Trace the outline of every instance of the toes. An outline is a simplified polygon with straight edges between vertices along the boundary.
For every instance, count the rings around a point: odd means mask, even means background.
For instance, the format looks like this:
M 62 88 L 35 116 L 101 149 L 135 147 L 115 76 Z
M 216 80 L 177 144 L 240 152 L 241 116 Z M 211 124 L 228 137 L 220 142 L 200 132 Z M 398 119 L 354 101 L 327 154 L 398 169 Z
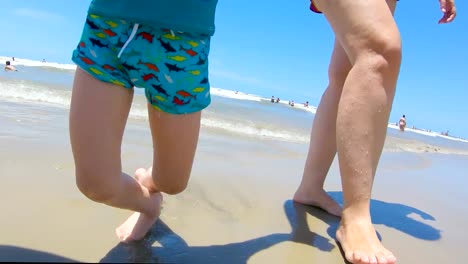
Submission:
M 386 256 L 387 264 L 392 264 L 396 263 L 396 259 L 397 260 L 395 256 L 391 253 L 390 254 Z
M 384 258 L 385 258 L 386 262 L 383 264 L 393 264 L 395 263 L 397 259 L 396 258 L 393 254 L 393 253 L 388 250 L 384 248 L 379 254 L 380 255 Z
M 344 254 L 347 260 L 348 261 L 352 263 L 374 264 L 394 264 L 396 260 L 395 258 L 393 262 L 388 261 L 388 256 L 387 256 L 381 253 L 376 255 L 370 255 L 364 254 L 361 252 L 349 252 Z
M 388 264 L 386 255 L 380 252 L 381 253 L 379 253 L 376 255 L 378 263 L 379 264 Z
M 353 263 L 355 262 L 355 257 L 353 252 L 346 252 L 345 250 L 345 257 L 348 262 Z
M 358 252 L 354 252 L 353 254 L 352 252 L 352 257 L 349 261 L 353 263 L 358 263 L 363 262 L 365 263 L 362 254 Z
M 360 255 L 361 264 L 362 263 L 369 264 L 370 262 L 370 260 L 368 256 L 366 255 Z
M 376 256 L 370 256 L 369 259 L 369 263 L 372 264 L 378 264 Z
M 364 254 L 363 252 L 358 251 L 352 252 L 354 251 L 345 252 L 347 251 L 344 252 L 346 260 L 351 263 L 358 264 L 395 264 L 396 262 L 396 258 L 392 253 L 388 252 L 378 252 L 377 254 L 373 255 Z

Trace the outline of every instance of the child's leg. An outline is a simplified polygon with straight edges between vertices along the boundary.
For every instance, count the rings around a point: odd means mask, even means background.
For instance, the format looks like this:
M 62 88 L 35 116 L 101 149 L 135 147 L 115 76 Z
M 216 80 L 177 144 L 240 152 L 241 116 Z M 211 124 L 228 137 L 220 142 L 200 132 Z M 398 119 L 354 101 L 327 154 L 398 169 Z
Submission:
M 135 35 L 144 34 L 154 35 L 154 41 L 138 38 L 133 39 L 123 53 L 120 59 L 130 66 L 129 75 L 135 86 L 144 88 L 148 103 L 148 114 L 153 140 L 153 169 L 148 170 L 140 169 L 135 173 L 138 180 L 153 193 L 163 192 L 169 194 L 176 194 L 182 192 L 186 187 L 191 171 L 199 135 L 201 111 L 210 104 L 210 87 L 208 77 L 208 56 L 210 39 L 206 36 L 199 36 L 195 37 L 189 34 L 163 29 L 159 29 L 144 25 L 139 25 Z M 144 237 L 144 231 L 152 227 L 145 222 L 140 222 L 141 214 L 135 213 L 119 228 L 122 233 L 132 233 L 134 237 Z
M 154 153 L 153 154 L 153 169 L 148 172 L 147 178 L 141 178 L 141 182 L 151 191 L 157 191 L 169 194 L 177 194 L 185 190 L 188 182 L 192 167 L 199 136 L 200 123 L 201 117 L 201 111 L 193 113 L 181 115 L 177 115 L 161 112 L 148 105 L 149 120 L 152 133 Z
M 133 178 L 121 172 L 121 144 L 125 126 L 133 96 L 133 91 L 119 86 L 98 81 L 78 67 L 75 78 L 70 113 L 70 136 L 76 168 L 76 181 L 79 188 L 87 197 L 95 201 L 115 207 L 141 212 L 147 222 L 154 223 L 159 214 L 162 197 L 158 194 L 151 194 L 146 187 L 142 186 Z
M 186 188 L 190 174 L 198 141 L 201 115 L 201 111 L 189 114 L 179 115 L 170 114 L 159 111 L 148 105 L 149 120 L 151 128 L 153 141 L 153 169 L 147 171 L 143 169 L 138 170 L 136 174 L 139 181 L 150 190 L 159 194 L 162 192 L 170 194 L 177 194 L 181 192 Z M 136 212 L 118 229 L 121 234 L 132 234 L 137 239 L 143 237 L 147 231 L 151 228 L 152 223 L 145 221 L 146 216 Z

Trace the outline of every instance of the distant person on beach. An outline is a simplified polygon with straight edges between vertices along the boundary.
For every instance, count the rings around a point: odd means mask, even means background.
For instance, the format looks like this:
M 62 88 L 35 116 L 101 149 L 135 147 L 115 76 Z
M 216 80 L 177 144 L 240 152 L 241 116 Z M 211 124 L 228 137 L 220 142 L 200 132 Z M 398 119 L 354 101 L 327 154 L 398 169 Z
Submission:
M 280 98 L 278 97 L 277 96 L 276 103 L 279 103 L 280 102 Z
M 275 102 L 275 100 L 274 96 L 272 96 L 270 101 L 273 103 Z
M 309 102 L 307 100 L 304 104 L 304 107 L 308 107 L 309 106 Z
M 17 71 L 17 70 L 13 65 L 12 66 L 10 61 L 6 61 L 5 64 L 4 70 L 7 71 Z
M 121 241 L 141 240 L 159 217 L 163 198 L 162 193 L 173 195 L 185 190 L 190 176 L 199 137 L 201 113 L 211 102 L 208 68 L 208 57 L 211 37 L 214 33 L 214 22 L 217 0 L 169 1 L 140 1 L 136 4 L 130 0 L 113 1 L 103 0 L 93 0 L 90 5 L 80 41 L 73 53 L 72 59 L 78 66 L 74 79 L 69 122 L 71 144 L 75 163 L 76 181 L 79 190 L 92 201 L 135 212 L 115 232 Z M 153 167 L 137 169 L 134 177 L 122 172 L 121 149 L 123 135 L 133 98 L 134 86 L 144 88 L 147 99 L 148 118 L 153 142 Z
M 406 126 L 406 118 L 404 114 L 400 119 L 399 121 L 399 125 L 400 131 L 404 131 Z
M 377 0 L 373 1 L 361 0 L 350 1 L 346 0 L 314 0 L 309 8 L 315 12 L 324 14 L 335 34 L 335 42 L 329 69 L 329 84 L 321 99 L 314 119 L 307 159 L 302 180 L 294 196 L 296 202 L 319 207 L 334 215 L 341 216 L 341 222 L 336 232 L 336 237 L 343 250 L 346 260 L 352 263 L 380 263 L 392 264 L 396 262 L 396 257 L 382 245 L 371 222 L 370 207 L 371 191 L 386 135 L 387 128 L 401 62 L 401 41 L 399 31 L 392 15 L 396 6 L 396 0 Z M 344 197 L 343 209 L 323 190 L 325 179 L 337 152 Z M 451 23 L 456 15 L 454 0 L 439 0 L 443 16 L 438 23 Z
M 15 61 L 15 57 L 12 57 L 12 61 Z

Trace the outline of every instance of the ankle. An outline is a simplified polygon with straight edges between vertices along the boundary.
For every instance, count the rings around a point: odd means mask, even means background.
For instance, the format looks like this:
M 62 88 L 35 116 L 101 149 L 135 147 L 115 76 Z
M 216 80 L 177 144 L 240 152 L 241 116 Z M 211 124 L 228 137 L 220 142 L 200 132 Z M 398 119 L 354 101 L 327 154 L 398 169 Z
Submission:
M 307 194 L 307 195 L 320 193 L 324 192 L 324 188 L 323 183 L 319 183 L 311 182 L 313 183 L 301 184 L 296 192 L 296 194 Z
M 360 221 L 364 221 L 369 222 L 371 221 L 371 217 L 370 212 L 369 205 L 365 204 L 361 204 L 357 205 L 347 206 L 343 208 L 342 217 L 342 222 L 345 223 Z
M 159 216 L 161 209 L 162 202 L 163 198 L 161 193 L 157 192 L 158 193 L 152 193 L 149 198 L 150 200 L 145 212 L 141 212 L 144 214 L 149 217 L 155 217 Z

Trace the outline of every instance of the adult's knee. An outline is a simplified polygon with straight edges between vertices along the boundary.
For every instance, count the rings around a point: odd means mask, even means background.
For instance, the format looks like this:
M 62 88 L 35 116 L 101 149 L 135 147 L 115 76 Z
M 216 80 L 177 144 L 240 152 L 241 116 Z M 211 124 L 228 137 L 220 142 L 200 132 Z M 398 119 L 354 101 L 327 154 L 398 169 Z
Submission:
M 333 61 L 328 70 L 329 84 L 329 89 L 335 90 L 340 92 L 345 82 L 351 68 L 351 66 L 348 62 L 347 64 L 343 63 L 342 65 L 334 64 L 333 65 Z
M 359 55 L 356 60 L 356 63 L 364 64 L 369 70 L 381 73 L 385 73 L 390 72 L 398 73 L 401 64 L 402 50 L 400 35 L 396 33 L 391 36 L 385 36 L 378 34 L 372 38 L 368 41 L 367 45 Z
M 330 63 L 328 70 L 328 75 L 330 84 L 329 87 L 341 90 L 341 89 L 345 82 L 350 70 L 351 70 L 352 66 L 348 57 L 348 56 L 343 49 L 340 44 L 335 44 L 335 46 Z

